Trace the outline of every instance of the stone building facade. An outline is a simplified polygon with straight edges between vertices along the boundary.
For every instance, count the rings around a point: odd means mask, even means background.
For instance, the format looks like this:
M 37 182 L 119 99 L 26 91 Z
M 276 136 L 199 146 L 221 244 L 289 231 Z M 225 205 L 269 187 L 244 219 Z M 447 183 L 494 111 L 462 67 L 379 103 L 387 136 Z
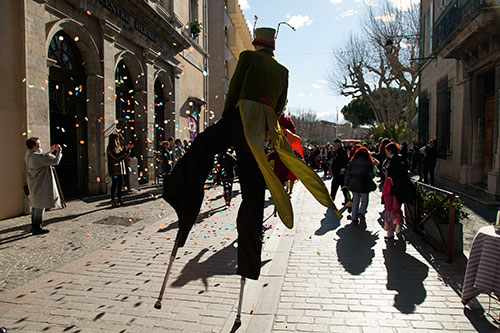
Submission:
M 229 82 L 234 72 L 239 55 L 244 50 L 254 49 L 252 43 L 252 36 L 237 0 L 221 0 L 217 1 L 209 1 L 208 19 L 209 23 L 209 52 L 210 56 L 209 61 L 209 105 L 211 118 L 215 121 L 221 117 L 228 89 Z
M 0 57 L 1 67 L 0 72 L 3 78 L 0 88 L 2 99 L 0 106 L 0 139 L 8 147 L 9 155 L 0 165 L 0 193 L 5 199 L 0 202 L 0 219 L 21 214 L 23 210 L 24 154 L 26 137 L 38 136 L 45 151 L 54 143 L 63 145 L 63 160 L 56 169 L 66 198 L 72 198 L 107 193 L 106 148 L 109 134 L 119 131 L 126 140 L 135 144 L 130 165 L 133 171 L 130 184 L 152 180 L 155 175 L 155 152 L 160 142 L 170 135 L 182 139 L 193 139 L 207 124 L 206 102 L 208 95 L 208 38 L 204 29 L 198 35 L 190 33 L 194 24 L 207 22 L 207 0 L 201 0 L 28 0 L 22 1 L 0 0 L 1 28 L 0 40 L 3 47 Z
M 492 197 L 500 198 L 500 123 L 499 119 L 500 97 L 500 36 L 498 28 L 500 21 L 500 14 L 498 7 L 494 7 L 493 1 L 483 0 L 421 0 L 421 44 L 419 110 L 419 137 L 426 139 L 436 137 L 438 141 L 438 161 L 435 175 L 446 180 L 457 182 L 466 187 L 484 191 Z

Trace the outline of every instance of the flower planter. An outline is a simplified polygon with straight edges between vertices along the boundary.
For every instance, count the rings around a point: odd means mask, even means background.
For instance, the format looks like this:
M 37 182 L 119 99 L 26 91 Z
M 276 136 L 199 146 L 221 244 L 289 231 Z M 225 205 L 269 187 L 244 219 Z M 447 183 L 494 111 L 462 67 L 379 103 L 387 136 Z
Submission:
M 459 223 L 455 223 L 454 230 L 454 253 L 463 253 L 463 225 Z M 428 237 L 432 238 L 436 242 L 441 245 L 441 240 L 439 234 L 434 225 L 432 219 L 430 219 L 424 223 L 424 229 Z M 437 226 L 440 230 L 443 236 L 445 241 L 446 247 L 448 246 L 449 224 L 437 224 Z M 437 250 L 443 252 L 443 248 L 438 246 Z

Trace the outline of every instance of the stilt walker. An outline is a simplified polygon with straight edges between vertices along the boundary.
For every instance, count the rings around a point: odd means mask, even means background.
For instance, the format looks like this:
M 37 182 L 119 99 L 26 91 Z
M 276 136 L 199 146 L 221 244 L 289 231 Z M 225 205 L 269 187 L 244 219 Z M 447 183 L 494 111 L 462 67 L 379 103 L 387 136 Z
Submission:
M 179 220 L 179 228 L 174 249 L 184 246 L 190 231 L 200 211 L 204 196 L 204 184 L 212 168 L 215 155 L 231 146 L 235 148 L 238 167 L 242 199 L 237 218 L 238 242 L 238 257 L 237 274 L 242 277 L 237 320 L 240 320 L 244 285 L 247 278 L 256 280 L 260 277 L 261 263 L 263 218 L 266 186 L 270 191 L 281 221 L 289 228 L 293 228 L 293 214 L 291 202 L 282 184 L 274 173 L 267 160 L 264 148 L 267 130 L 275 150 L 285 165 L 306 187 L 321 204 L 334 210 L 340 216 L 325 185 L 319 176 L 295 155 L 278 123 L 278 118 L 283 112 L 287 97 L 288 81 L 288 70 L 276 61 L 274 54 L 276 30 L 271 28 L 257 28 L 254 32 L 254 41 L 255 51 L 244 51 L 240 54 L 236 68 L 230 83 L 222 118 L 216 123 L 198 135 L 187 152 L 177 164 L 170 175 L 164 181 L 163 197 L 175 210 Z M 174 256 L 173 254 L 164 282 L 166 286 Z M 156 303 L 161 307 L 162 292 Z

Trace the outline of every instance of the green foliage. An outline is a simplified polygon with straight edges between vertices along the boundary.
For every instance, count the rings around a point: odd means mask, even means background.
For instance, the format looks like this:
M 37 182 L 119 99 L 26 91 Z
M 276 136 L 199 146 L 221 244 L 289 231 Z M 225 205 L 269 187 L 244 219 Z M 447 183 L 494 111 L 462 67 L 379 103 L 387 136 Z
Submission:
M 434 191 L 428 191 L 423 199 L 422 206 L 422 213 L 426 216 L 433 212 L 433 211 L 443 199 L 443 195 L 440 194 Z M 450 200 L 447 200 L 438 210 L 432 217 L 435 222 L 439 224 L 449 224 L 449 216 Z M 460 223 L 464 219 L 468 218 L 469 215 L 463 210 L 463 201 L 456 195 L 453 204 L 455 211 L 456 223 Z
M 370 135 L 374 140 L 378 140 L 378 138 L 388 138 L 396 142 L 401 142 L 406 139 L 411 138 L 412 133 L 411 129 L 405 126 L 405 125 L 402 119 L 398 124 L 391 125 L 385 126 L 382 124 L 378 123 L 370 129 Z
M 347 121 L 351 123 L 353 127 L 357 127 L 361 125 L 373 125 L 375 122 L 375 116 L 373 110 L 363 97 L 354 98 L 350 103 L 343 107 L 341 111 Z
M 190 29 L 192 38 L 196 39 L 201 31 L 202 31 L 202 23 L 197 20 L 193 20 L 190 24 Z

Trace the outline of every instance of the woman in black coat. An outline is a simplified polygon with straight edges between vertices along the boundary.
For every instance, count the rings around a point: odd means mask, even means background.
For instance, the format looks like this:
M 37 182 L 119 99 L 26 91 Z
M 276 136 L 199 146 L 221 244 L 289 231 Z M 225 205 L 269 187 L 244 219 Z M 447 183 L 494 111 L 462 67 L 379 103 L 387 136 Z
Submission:
M 125 159 L 129 156 L 130 152 L 134 145 L 129 143 L 122 148 L 119 135 L 114 133 L 109 136 L 109 140 L 106 152 L 107 152 L 108 168 L 109 175 L 112 179 L 111 192 L 111 203 L 112 207 L 118 207 L 119 205 L 123 205 L 122 196 L 122 191 L 123 177 L 126 173 Z M 115 201 L 115 196 L 117 193 L 117 198 Z
M 349 190 L 353 192 L 352 219 L 352 223 L 356 224 L 360 223 L 362 226 L 366 226 L 365 216 L 369 201 L 369 192 L 376 190 L 376 185 L 373 180 L 375 176 L 374 169 L 374 160 L 366 147 L 359 147 L 354 153 L 347 167 L 345 178 L 345 183 Z

